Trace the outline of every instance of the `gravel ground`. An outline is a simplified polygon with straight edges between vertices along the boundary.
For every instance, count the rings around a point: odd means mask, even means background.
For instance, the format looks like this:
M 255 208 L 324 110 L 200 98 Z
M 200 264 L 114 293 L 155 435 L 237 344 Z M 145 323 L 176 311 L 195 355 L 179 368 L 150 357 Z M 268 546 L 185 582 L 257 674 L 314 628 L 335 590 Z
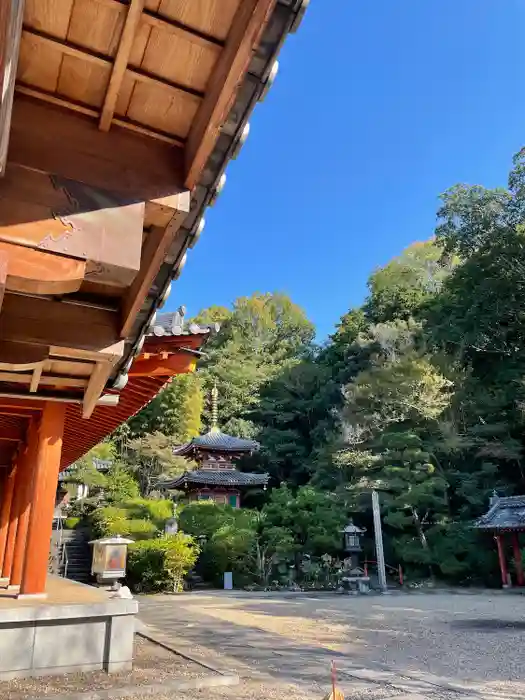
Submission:
M 140 685 L 159 683 L 166 679 L 183 679 L 203 677 L 210 674 L 204 668 L 185 660 L 158 646 L 139 637 L 136 637 L 134 657 L 135 657 L 133 672 L 109 675 L 103 672 L 69 674 L 61 676 L 52 676 L 9 681 L 0 683 L 0 700 L 29 700 L 34 697 L 51 696 L 61 693 L 69 693 L 116 688 L 133 684 Z
M 237 672 L 246 678 L 245 668 L 254 669 L 257 681 L 282 684 L 284 694 L 289 684 L 300 686 L 302 695 L 315 686 L 315 696 L 321 699 L 329 681 L 329 663 L 334 658 L 341 674 L 341 685 L 351 688 L 354 683 L 343 681 L 364 669 L 387 670 L 397 682 L 407 677 L 413 692 L 424 693 L 424 697 L 458 697 L 457 688 L 462 692 L 511 699 L 525 697 L 525 658 L 522 652 L 525 598 L 495 594 L 461 595 L 438 593 L 425 595 L 407 594 L 367 597 L 304 595 L 293 598 L 241 593 L 206 592 L 174 597 L 149 597 L 141 600 L 140 616 L 147 623 L 158 627 L 189 644 L 201 645 L 223 655 L 238 665 Z M 382 691 L 389 678 L 387 674 L 378 684 L 375 678 L 369 692 Z M 219 693 L 235 694 L 235 688 L 223 689 Z M 246 692 L 255 692 L 255 686 L 247 685 Z
M 292 684 L 270 683 L 264 683 L 245 681 L 238 686 L 206 689 L 188 692 L 182 692 L 151 695 L 138 695 L 130 696 L 128 700 L 262 700 L 323 700 L 327 689 L 314 687 L 307 691 L 303 688 Z M 385 700 L 398 697 L 400 693 L 390 688 L 366 688 L 357 690 L 345 689 L 345 700 Z

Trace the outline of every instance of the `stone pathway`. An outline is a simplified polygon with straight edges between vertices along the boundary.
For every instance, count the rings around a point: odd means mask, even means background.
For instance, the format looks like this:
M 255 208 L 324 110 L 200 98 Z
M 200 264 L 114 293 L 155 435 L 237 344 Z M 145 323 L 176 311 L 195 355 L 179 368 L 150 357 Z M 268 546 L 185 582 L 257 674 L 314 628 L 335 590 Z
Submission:
M 486 595 L 465 597 L 445 594 L 426 596 L 397 595 L 377 598 L 305 595 L 291 598 L 280 595 L 204 593 L 140 598 L 140 616 L 143 621 L 158 628 L 183 650 L 201 659 L 211 658 L 242 678 L 241 687 L 206 691 L 207 700 L 282 697 L 322 698 L 329 689 L 331 659 L 336 661 L 340 686 L 348 700 L 382 700 L 386 698 L 405 700 L 520 700 L 525 696 L 525 667 L 521 652 L 523 623 L 521 599 Z

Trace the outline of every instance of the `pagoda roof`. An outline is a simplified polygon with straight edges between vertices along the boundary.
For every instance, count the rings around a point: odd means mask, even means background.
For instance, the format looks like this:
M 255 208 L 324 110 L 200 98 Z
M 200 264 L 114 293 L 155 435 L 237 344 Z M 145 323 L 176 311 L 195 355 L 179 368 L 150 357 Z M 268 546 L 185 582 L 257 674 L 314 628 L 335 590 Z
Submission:
M 498 530 L 525 530 L 525 496 L 519 496 L 503 497 L 493 496 L 491 500 L 491 505 L 487 513 L 478 519 L 475 524 L 476 528 L 489 531 Z
M 205 434 L 194 438 L 190 442 L 174 449 L 174 454 L 182 456 L 191 454 L 197 450 L 237 453 L 250 453 L 259 449 L 259 443 L 253 440 L 249 439 L 240 438 L 226 434 L 215 428 Z
M 172 481 L 166 481 L 159 484 L 166 489 L 178 489 L 193 485 L 198 486 L 223 486 L 227 487 L 252 486 L 266 486 L 269 480 L 269 474 L 249 473 L 241 472 L 235 469 L 199 469 L 191 471 L 187 471 Z

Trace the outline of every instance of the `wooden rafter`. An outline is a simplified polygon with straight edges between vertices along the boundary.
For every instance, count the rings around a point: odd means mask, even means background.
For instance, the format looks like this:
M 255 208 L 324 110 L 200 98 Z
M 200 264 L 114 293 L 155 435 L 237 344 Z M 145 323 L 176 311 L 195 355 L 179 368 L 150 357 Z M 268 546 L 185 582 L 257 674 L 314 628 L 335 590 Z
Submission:
M 100 355 L 99 361 L 96 363 L 88 383 L 84 396 L 82 417 L 86 419 L 91 416 L 100 398 L 106 384 L 116 364 L 123 356 L 125 349 L 125 343 L 122 341 L 109 348 L 105 349 Z
M 125 74 L 132 48 L 133 42 L 139 23 L 144 4 L 144 0 L 130 0 L 129 8 L 127 13 L 121 38 L 115 59 L 102 110 L 99 127 L 103 131 L 107 131 L 110 129 L 112 120 L 117 102 L 118 96 Z
M 276 0 L 242 0 L 227 38 L 226 45 L 219 58 L 208 84 L 209 88 L 193 122 L 187 141 L 186 154 L 185 186 L 191 189 L 197 184 L 201 173 L 215 146 L 220 130 L 234 102 L 237 90 L 247 70 L 254 51 L 275 5 Z
M 122 306 L 121 337 L 125 338 L 130 337 L 135 319 L 168 252 L 189 210 L 190 202 L 189 193 L 185 193 L 184 198 L 181 194 L 180 208 L 165 228 L 159 228 L 155 227 L 150 231 L 143 248 L 141 269 L 125 298 Z
M 112 66 L 112 61 L 108 58 L 88 50 L 60 40 L 54 37 L 28 29 L 24 29 L 23 36 L 31 37 L 44 45 L 59 51 L 63 54 L 107 68 Z M 124 65 L 123 72 L 128 74 L 137 81 L 147 83 L 159 87 L 172 90 L 176 93 L 182 93 L 187 97 L 189 96 L 200 102 L 204 94 L 198 90 L 182 85 L 177 84 L 173 82 L 140 70 Z
M 4 174 L 7 162 L 7 154 L 9 141 L 11 117 L 21 34 L 24 8 L 24 0 L 0 0 L 0 177 Z

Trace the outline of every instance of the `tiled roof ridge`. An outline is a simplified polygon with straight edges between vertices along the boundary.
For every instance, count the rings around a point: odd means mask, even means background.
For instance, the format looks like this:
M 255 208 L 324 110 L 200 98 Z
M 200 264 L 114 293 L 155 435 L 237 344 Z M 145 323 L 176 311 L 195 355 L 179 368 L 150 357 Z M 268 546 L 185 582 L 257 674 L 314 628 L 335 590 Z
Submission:
M 148 337 L 178 336 L 183 335 L 196 335 L 216 333 L 220 330 L 220 323 L 206 324 L 187 323 L 184 318 L 186 310 L 184 306 L 180 306 L 176 311 L 158 314 L 154 322 L 150 327 L 147 333 Z

